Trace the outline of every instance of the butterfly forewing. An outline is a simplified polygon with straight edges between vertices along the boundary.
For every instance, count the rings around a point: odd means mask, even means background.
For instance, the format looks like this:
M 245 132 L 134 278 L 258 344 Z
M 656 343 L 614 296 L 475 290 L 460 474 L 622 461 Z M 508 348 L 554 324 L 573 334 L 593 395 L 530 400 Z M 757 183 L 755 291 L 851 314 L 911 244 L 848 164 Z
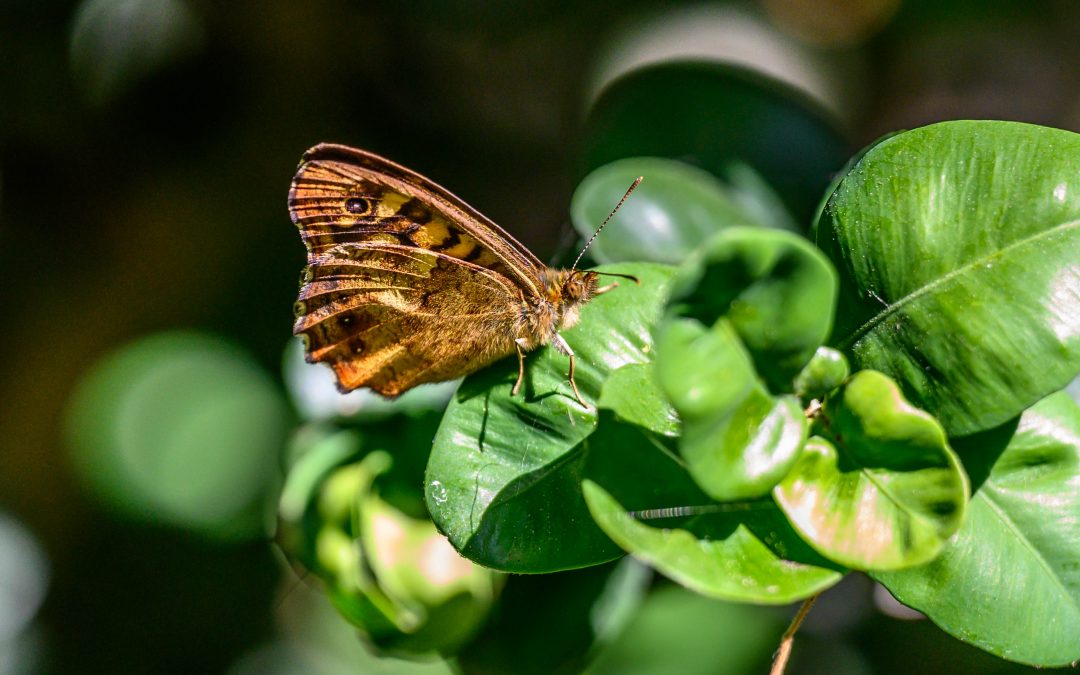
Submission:
M 391 397 L 417 384 L 455 378 L 513 352 L 526 297 L 540 294 L 542 263 L 507 234 L 445 190 L 409 170 L 371 154 L 343 146 L 324 144 L 309 150 L 295 176 L 289 198 L 290 212 L 308 248 L 308 263 L 297 304 L 294 332 L 305 337 L 308 361 L 330 363 L 343 390 L 366 386 Z
M 301 233 L 309 252 L 309 260 L 337 244 L 376 241 L 412 246 L 440 253 L 498 271 L 533 293 L 539 292 L 537 276 L 546 266 L 504 231 L 448 191 L 418 174 L 376 155 L 342 145 L 322 144 L 308 150 L 294 178 L 289 198 L 290 213 Z

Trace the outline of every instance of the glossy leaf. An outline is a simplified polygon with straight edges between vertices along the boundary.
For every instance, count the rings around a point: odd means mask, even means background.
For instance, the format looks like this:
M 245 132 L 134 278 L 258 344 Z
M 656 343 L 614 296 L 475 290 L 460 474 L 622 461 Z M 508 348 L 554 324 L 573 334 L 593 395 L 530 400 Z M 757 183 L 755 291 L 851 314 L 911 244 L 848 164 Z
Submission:
M 771 397 L 754 372 L 749 357 L 728 321 L 722 318 L 709 330 L 695 320 L 674 318 L 664 322 L 657 332 L 657 380 L 682 417 L 683 428 L 679 451 L 695 481 L 711 497 L 720 501 L 765 496 L 791 468 L 806 438 L 806 422 L 799 402 L 793 396 Z
M 798 536 L 769 498 L 720 505 L 705 494 L 661 437 L 631 425 L 605 423 L 611 414 L 603 412 L 597 432 L 587 440 L 590 450 L 584 473 L 584 491 L 590 512 L 602 529 L 625 550 L 683 585 L 712 597 L 767 604 L 788 602 L 811 594 L 834 583 L 841 576 L 838 568 L 814 552 Z
M 831 330 L 835 305 L 837 282 L 835 272 L 826 258 L 804 239 L 787 232 L 747 228 L 731 228 L 714 237 L 680 267 L 672 292 L 672 302 L 677 313 L 697 319 L 710 326 L 721 316 L 729 320 L 752 357 L 757 371 L 774 391 L 791 391 L 791 381 L 810 360 Z
M 729 322 L 721 320 L 710 328 L 695 319 L 673 317 L 665 320 L 657 330 L 657 360 L 655 366 L 656 380 L 667 398 L 684 419 L 695 420 L 725 413 L 747 397 L 756 384 L 756 374 L 749 356 Z
M 574 398 L 567 379 L 568 358 L 546 347 L 528 356 L 523 390 L 516 398 L 509 395 L 517 374 L 517 361 L 511 357 L 465 380 L 448 407 L 434 441 L 425 482 L 426 501 L 433 520 L 463 555 L 486 566 L 513 572 L 547 572 L 590 565 L 615 558 L 622 553 L 593 523 L 581 497 L 580 482 L 586 456 L 584 441 L 597 427 L 597 409 L 583 408 Z M 595 406 L 604 380 L 618 368 L 651 361 L 652 331 L 666 296 L 670 269 L 657 264 L 614 265 L 601 269 L 636 275 L 641 284 L 627 283 L 594 299 L 582 309 L 579 324 L 561 333 L 577 354 L 576 381 L 585 399 Z
M 1063 392 L 1042 400 L 1023 414 L 1019 421 L 963 440 L 958 446 L 976 485 L 967 521 L 937 560 L 913 569 L 875 575 L 899 600 L 921 611 L 949 633 L 1004 658 L 1040 666 L 1062 666 L 1080 659 L 1080 432 L 1080 406 Z
M 794 389 L 796 394 L 805 401 L 812 399 L 818 399 L 840 386 L 848 376 L 850 372 L 848 362 L 842 353 L 834 349 L 826 347 L 819 347 L 810 361 L 799 374 L 794 381 Z
M 678 415 L 668 402 L 655 380 L 653 364 L 628 364 L 612 372 L 603 387 L 597 407 L 614 411 L 619 419 L 666 436 L 678 436 L 680 428 Z
M 593 516 L 608 535 L 636 557 L 674 580 L 699 593 L 720 599 L 765 604 L 785 604 L 817 593 L 837 582 L 843 574 L 807 549 L 771 502 L 765 501 L 748 506 L 715 505 L 716 510 L 705 515 L 682 519 L 678 525 L 669 522 L 655 526 L 642 521 L 642 517 L 660 517 L 702 507 L 701 503 L 691 505 L 657 504 L 654 512 L 635 510 L 634 514 L 597 483 L 585 480 L 583 490 Z
M 765 495 L 790 471 L 806 441 L 808 426 L 798 399 L 789 395 L 773 398 L 760 388 L 756 388 L 727 417 L 715 416 L 709 424 L 687 424 L 680 446 L 680 452 L 698 483 L 715 499 L 730 500 Z
M 968 480 L 936 419 L 906 402 L 893 381 L 874 370 L 857 372 L 839 394 L 827 402 L 820 420 L 822 435 L 811 437 L 793 469 L 773 492 L 778 504 L 801 535 L 824 556 L 856 569 L 897 569 L 921 564 L 936 557 L 963 521 L 968 495 Z
M 715 236 L 686 261 L 676 274 L 668 318 L 658 330 L 656 374 L 658 382 L 684 423 L 679 448 L 692 476 L 713 499 L 726 500 L 765 496 L 790 469 L 807 437 L 807 428 L 799 400 L 790 395 L 774 398 L 770 391 L 791 391 L 792 381 L 826 338 L 831 327 L 836 281 L 829 262 L 803 239 L 789 233 L 734 227 Z
M 590 237 L 638 176 L 645 178 L 606 227 L 604 234 L 593 241 L 588 253 L 596 260 L 603 263 L 641 260 L 678 264 L 697 247 L 721 230 L 734 225 L 752 226 L 764 224 L 736 201 L 729 188 L 713 175 L 701 169 L 677 160 L 655 157 L 634 157 L 619 160 L 595 169 L 578 185 L 571 202 L 571 218 L 577 232 L 584 238 Z
M 671 61 L 631 71 L 607 86 L 593 106 L 586 123 L 583 163 L 586 172 L 622 158 L 647 156 L 675 158 L 690 161 L 744 192 L 756 192 L 752 182 L 740 178 L 748 166 L 781 197 L 797 223 L 809 223 L 831 176 L 842 167 L 847 155 L 847 145 L 828 116 L 804 95 L 789 86 L 744 68 L 708 61 Z
M 951 435 L 964 435 L 1000 425 L 1044 396 L 1063 387 L 1080 372 L 1080 198 L 1080 134 L 1012 122 L 960 121 L 938 124 L 893 136 L 872 147 L 838 184 L 820 218 L 815 237 L 839 268 L 843 294 L 834 343 L 850 355 L 856 368 L 873 368 L 893 376 L 914 403 L 938 416 Z

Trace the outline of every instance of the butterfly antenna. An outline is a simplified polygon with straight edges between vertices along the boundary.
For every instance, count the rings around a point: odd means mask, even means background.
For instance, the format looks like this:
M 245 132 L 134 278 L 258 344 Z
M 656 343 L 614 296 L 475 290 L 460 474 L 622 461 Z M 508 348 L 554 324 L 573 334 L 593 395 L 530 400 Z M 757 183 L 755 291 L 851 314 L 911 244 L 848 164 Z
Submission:
M 639 176 L 627 190 L 623 196 L 586 243 L 571 267 L 571 271 L 576 270 L 577 265 L 580 261 L 587 250 L 606 225 L 623 205 L 631 194 L 643 180 L 643 176 Z

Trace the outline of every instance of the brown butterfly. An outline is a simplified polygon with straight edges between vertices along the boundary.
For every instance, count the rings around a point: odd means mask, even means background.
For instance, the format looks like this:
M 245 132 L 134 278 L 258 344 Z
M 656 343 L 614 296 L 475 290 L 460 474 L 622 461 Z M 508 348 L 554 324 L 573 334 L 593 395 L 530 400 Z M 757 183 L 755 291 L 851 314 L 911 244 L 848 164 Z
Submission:
M 598 273 L 586 270 L 549 268 L 502 229 L 439 185 L 408 169 L 372 153 L 342 145 L 320 144 L 307 151 L 291 183 L 289 210 L 309 252 L 295 311 L 294 333 L 303 337 L 307 362 L 329 362 L 343 393 L 364 386 L 392 398 L 419 384 L 448 380 L 466 375 L 517 351 L 520 372 L 511 394 L 519 392 L 524 376 L 524 352 L 549 343 L 569 357 L 569 380 L 578 401 L 586 406 L 574 381 L 575 353 L 557 331 L 574 325 L 581 305 L 615 285 L 598 288 Z

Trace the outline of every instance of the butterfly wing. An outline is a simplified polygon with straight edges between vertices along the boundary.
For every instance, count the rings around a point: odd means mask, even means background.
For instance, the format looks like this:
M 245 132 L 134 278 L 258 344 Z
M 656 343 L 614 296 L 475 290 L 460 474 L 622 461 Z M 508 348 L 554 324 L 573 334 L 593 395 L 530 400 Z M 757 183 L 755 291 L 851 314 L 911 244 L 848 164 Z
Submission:
M 440 253 L 493 270 L 511 279 L 530 293 L 540 293 L 538 276 L 546 266 L 502 229 L 441 186 L 406 168 L 374 154 L 343 145 L 319 144 L 306 152 L 293 180 L 289 196 L 290 213 L 308 249 L 309 264 L 320 254 L 338 244 L 377 241 L 401 244 Z
M 308 262 L 296 308 L 295 333 L 304 337 L 308 362 L 329 362 L 343 391 L 365 386 L 392 397 L 415 385 L 460 377 L 512 352 L 526 294 L 539 293 L 541 263 L 513 239 L 448 192 L 411 171 L 369 153 L 342 146 L 320 145 L 307 152 L 293 182 L 289 200 L 290 212 L 308 248 Z

